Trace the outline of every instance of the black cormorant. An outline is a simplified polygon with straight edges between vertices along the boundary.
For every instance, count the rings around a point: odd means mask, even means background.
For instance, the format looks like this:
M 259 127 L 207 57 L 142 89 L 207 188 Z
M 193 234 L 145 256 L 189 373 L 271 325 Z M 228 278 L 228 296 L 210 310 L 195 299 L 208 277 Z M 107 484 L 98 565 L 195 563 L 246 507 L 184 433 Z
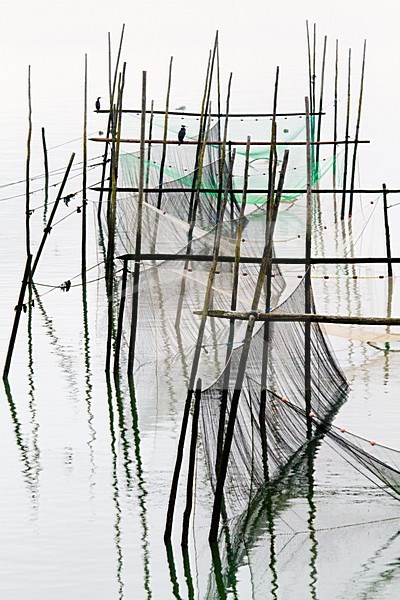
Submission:
M 185 137 L 186 133 L 186 128 L 183 124 L 179 132 L 178 131 L 178 136 L 179 144 L 177 145 L 181 145 Z
M 98 97 L 96 101 L 95 106 L 97 112 L 99 111 L 101 107 L 100 102 L 100 98 L 102 97 Z

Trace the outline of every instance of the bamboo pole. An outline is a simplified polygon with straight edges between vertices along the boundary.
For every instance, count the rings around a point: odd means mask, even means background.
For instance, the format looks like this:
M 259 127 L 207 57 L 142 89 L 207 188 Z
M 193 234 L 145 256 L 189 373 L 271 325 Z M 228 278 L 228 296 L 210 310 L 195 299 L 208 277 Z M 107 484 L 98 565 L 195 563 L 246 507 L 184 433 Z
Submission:
M 318 120 L 316 141 L 319 142 L 321 137 L 321 133 L 322 121 L 321 112 L 323 104 L 324 85 L 325 75 L 326 52 L 327 44 L 327 36 L 324 36 L 324 41 L 322 62 L 321 73 L 320 93 L 319 104 L 319 115 Z M 320 149 L 320 145 L 316 145 L 316 166 L 318 170 L 317 173 L 317 180 L 319 180 L 319 167 Z
M 66 184 L 72 165 L 73 161 L 75 157 L 75 153 L 72 154 L 62 181 L 47 224 L 44 230 L 41 242 L 37 251 L 34 262 L 32 267 L 31 276 L 32 280 L 40 259 L 46 240 L 52 229 L 52 224 Z
M 128 272 L 128 261 L 124 260 L 123 266 L 122 285 L 120 303 L 118 318 L 117 334 L 116 337 L 114 355 L 114 376 L 118 373 L 119 370 L 120 354 L 124 314 L 126 299 L 127 274 Z
M 269 354 L 270 330 L 269 323 L 265 323 L 263 335 L 264 338 L 262 360 L 261 377 L 261 393 L 260 398 L 259 421 L 262 451 L 264 477 L 267 482 L 268 479 L 268 460 L 266 426 L 265 420 L 266 416 L 268 362 Z M 270 312 L 271 308 L 272 278 L 272 248 L 271 253 L 267 266 L 266 275 L 266 295 L 265 312 Z M 288 162 L 289 155 L 289 151 L 285 150 L 278 186 L 278 190 L 282 190 Z M 278 192 L 276 202 L 280 203 L 282 192 Z M 271 221 L 267 223 L 268 229 L 275 226 Z
M 45 129 L 43 126 L 41 130 L 42 138 L 43 155 L 44 161 L 45 183 L 45 190 L 44 188 L 45 194 L 44 202 L 43 221 L 46 227 L 47 222 L 48 199 L 49 195 L 49 176 L 48 159 L 46 142 L 45 133 Z
M 362 102 L 363 98 L 364 77 L 365 69 L 366 47 L 366 40 L 364 40 L 363 56 L 362 65 L 360 86 L 359 99 L 357 121 L 354 141 L 355 141 L 353 152 L 352 162 L 351 179 L 350 188 L 351 188 L 349 204 L 349 212 L 348 216 L 351 217 L 353 208 L 353 191 L 355 179 L 356 164 L 359 132 L 361 119 Z
M 230 118 L 258 118 L 271 118 L 274 113 L 231 113 Z M 169 111 L 169 116 L 201 117 L 201 113 L 197 112 L 177 111 Z M 305 117 L 305 112 L 285 112 L 283 113 L 277 113 L 276 117 Z M 139 114 L 141 113 L 140 109 L 123 109 L 123 113 Z M 211 112 L 208 114 L 212 118 L 218 118 L 218 112 Z M 154 114 L 164 115 L 165 110 L 154 110 Z M 110 109 L 100 109 L 98 113 L 108 113 Z M 314 113 L 310 112 L 310 115 L 314 116 L 318 116 L 318 113 Z M 151 110 L 147 110 L 146 113 L 150 115 Z
M 160 209 L 162 200 L 162 192 L 166 154 L 167 146 L 166 142 L 168 133 L 168 115 L 170 95 L 172 75 L 172 71 L 173 57 L 171 56 L 170 60 L 167 90 L 166 99 L 166 104 L 164 120 L 163 141 L 162 153 L 160 165 L 159 180 L 159 186 L 160 190 L 158 196 L 157 204 L 157 208 Z
M 312 96 L 313 98 L 312 89 L 312 70 L 311 49 L 309 26 L 308 20 L 306 20 L 306 31 L 307 43 L 308 65 L 309 87 L 309 93 L 310 101 L 312 104 Z
M 83 282 L 86 282 L 86 239 L 87 217 L 86 213 L 87 201 L 86 194 L 87 196 L 87 54 L 85 54 L 84 67 L 84 107 L 83 130 L 83 152 L 82 195 L 82 230 L 81 253 L 81 273 Z
M 114 127 L 115 141 L 113 145 L 111 169 L 111 192 L 109 206 L 108 241 L 106 265 L 106 283 L 107 295 L 108 317 L 108 324 L 105 369 L 108 374 L 111 363 L 111 355 L 112 337 L 114 317 L 113 303 L 114 297 L 114 262 L 115 240 L 116 211 L 118 168 L 122 120 L 121 110 L 125 80 L 126 63 L 124 63 L 119 85 L 118 89 L 117 104 L 115 113 L 116 129 Z
M 248 143 L 246 147 L 244 174 L 244 184 L 241 207 L 237 226 L 233 272 L 232 292 L 231 301 L 231 310 L 235 311 L 237 307 L 237 295 L 239 279 L 239 275 L 240 257 L 244 215 L 247 201 L 247 195 L 246 188 L 248 184 L 249 161 L 250 153 L 250 143 L 251 139 L 248 135 Z M 220 411 L 217 439 L 216 460 L 215 471 L 218 476 L 223 444 L 229 387 L 230 371 L 230 363 L 229 359 L 232 351 L 235 327 L 235 320 L 231 320 L 230 324 L 226 355 L 223 388 L 221 396 Z
M 328 257 L 312 257 L 309 261 L 304 258 L 292 257 L 271 257 L 272 264 L 299 265 L 304 265 L 309 262 L 313 265 L 334 264 L 387 264 L 388 260 L 387 257 L 355 257 L 349 256 L 344 258 Z M 152 261 L 156 260 L 163 261 L 187 261 L 187 256 L 183 254 L 170 254 L 166 253 L 152 254 L 143 254 L 141 256 L 141 261 Z M 262 261 L 262 257 L 253 257 L 239 256 L 239 262 L 246 264 L 260 264 Z M 190 262 L 212 262 L 214 256 L 210 255 L 191 255 Z M 235 262 L 235 256 L 219 255 L 219 263 L 231 263 Z M 136 261 L 136 254 L 126 254 L 116 258 Z M 400 257 L 391 257 L 390 261 L 394 264 L 400 264 Z
M 351 140 L 339 140 L 333 141 L 329 140 L 327 141 L 311 141 L 311 146 L 326 145 L 350 145 L 356 143 Z M 275 141 L 276 146 L 280 146 L 284 147 L 291 146 L 305 146 L 307 142 L 295 140 L 291 141 Z M 199 145 L 198 141 L 189 140 L 184 140 L 180 143 L 178 139 L 165 140 L 165 144 L 170 145 Z M 95 136 L 88 139 L 91 141 L 104 143 L 113 141 L 111 137 L 98 137 Z M 121 138 L 121 142 L 131 144 L 140 144 L 140 138 Z M 269 141 L 252 141 L 251 146 L 268 146 L 272 143 Z M 151 143 L 154 144 L 164 144 L 164 139 L 145 139 L 145 144 Z M 232 146 L 246 146 L 246 141 L 242 140 L 230 140 Z M 208 141 L 207 145 L 215 146 L 222 145 L 223 141 L 214 140 L 216 141 Z M 356 144 L 363 144 L 370 143 L 370 140 L 358 140 Z
M 11 363 L 15 343 L 20 319 L 21 314 L 23 307 L 23 302 L 25 295 L 26 289 L 31 279 L 30 273 L 31 269 L 32 256 L 30 253 L 27 258 L 19 296 L 17 304 L 15 308 L 15 315 L 6 358 L 3 374 L 3 380 L 7 380 Z
M 150 141 L 149 142 L 147 152 L 147 158 L 146 181 L 146 185 L 145 183 L 146 191 L 149 185 L 150 168 L 151 158 L 151 154 L 152 144 L 151 144 L 153 125 L 154 113 L 153 108 L 154 110 L 154 100 L 152 100 L 151 103 L 150 117 L 149 126 L 149 131 L 148 136 Z M 148 195 L 148 190 L 145 194 L 145 200 L 147 203 Z
M 351 189 L 324 189 L 312 188 L 312 193 L 327 194 L 341 193 L 344 192 L 349 193 Z M 285 188 L 282 192 L 284 194 L 293 194 L 297 193 L 299 196 L 308 193 L 306 189 Z M 363 189 L 354 190 L 354 192 L 362 194 L 371 194 L 375 195 L 380 194 L 382 190 L 381 188 L 371 189 Z M 164 193 L 190 192 L 193 188 L 176 188 L 168 187 L 163 190 Z M 268 188 L 251 188 L 247 189 L 247 194 L 268 194 Z M 138 192 L 140 188 L 134 187 L 125 187 L 117 186 L 117 192 Z M 205 193 L 216 193 L 219 188 L 208 188 L 200 187 L 198 191 Z M 227 191 L 237 193 L 243 193 L 243 189 L 237 188 L 233 188 Z M 159 188 L 149 188 L 144 190 L 144 192 L 156 193 Z M 396 194 L 400 193 L 400 189 L 390 189 L 390 194 Z M 94 187 L 89 188 L 94 191 L 99 191 L 100 188 Z M 111 188 L 104 188 L 105 191 L 109 191 Z M 277 192 L 276 188 L 273 192 Z
M 202 384 L 202 380 L 198 379 L 196 386 L 194 407 L 192 419 L 192 425 L 190 449 L 187 483 L 186 504 L 183 520 L 181 544 L 182 548 L 187 548 L 188 544 L 188 539 L 189 525 L 193 502 L 193 485 L 195 469 L 195 464 L 197 445 L 198 429 Z
M 225 117 L 223 137 L 222 142 L 222 146 L 218 146 L 221 150 L 220 154 L 219 171 L 218 201 L 217 206 L 217 214 L 219 214 L 222 197 L 223 184 L 223 180 L 224 170 L 226 158 L 226 148 L 228 128 L 229 111 L 232 77 L 232 73 L 230 73 L 228 84 L 226 103 Z
M 164 535 L 164 541 L 168 542 L 171 536 L 176 498 L 179 478 L 183 457 L 183 453 L 187 427 L 191 404 L 192 396 L 198 368 L 209 307 L 218 261 L 219 252 L 222 234 L 222 226 L 229 192 L 225 191 L 217 226 L 217 232 L 215 238 L 213 252 L 213 259 L 211 264 L 205 292 L 203 308 L 198 333 L 192 365 L 187 395 L 185 403 L 178 446 L 176 459 L 171 486 Z M 231 183 L 230 180 L 232 176 L 234 155 L 233 160 L 229 166 L 228 187 Z
M 333 128 L 334 130 L 333 135 L 334 139 L 333 154 L 333 188 L 336 189 L 337 157 L 337 147 L 336 143 L 337 137 L 338 106 L 338 53 L 339 55 L 338 46 L 338 40 L 336 40 L 335 59 L 335 68 L 334 91 L 334 124 Z M 336 200 L 336 193 L 335 195 L 335 202 Z
M 344 168 L 343 181 L 343 188 L 346 189 L 347 180 L 348 160 L 348 143 L 349 133 L 350 111 L 351 89 L 351 49 L 349 49 L 348 62 L 348 75 L 347 98 L 346 127 L 345 138 Z M 346 194 L 344 191 L 342 195 L 341 216 L 341 220 L 344 220 L 345 208 Z
M 210 52 L 208 63 L 204 90 L 201 109 L 202 115 L 200 119 L 199 132 L 196 150 L 195 165 L 193 174 L 192 187 L 190 190 L 190 198 L 188 216 L 189 229 L 188 234 L 188 241 L 186 249 L 186 254 L 188 258 L 184 265 L 184 271 L 188 270 L 189 262 L 189 256 L 191 253 L 193 232 L 196 221 L 199 191 L 201 187 L 203 163 L 209 128 L 207 126 L 207 115 L 209 108 L 208 101 L 209 101 L 212 79 L 213 67 L 215 56 L 215 44 L 214 47 L 214 53 Z M 175 328 L 178 329 L 180 321 L 186 284 L 186 280 L 184 276 L 182 278 L 175 322 Z
M 109 48 L 108 47 L 109 70 L 109 75 L 110 109 L 105 112 L 109 112 L 109 117 L 107 125 L 107 137 L 104 155 L 101 179 L 101 188 L 104 187 L 105 176 L 108 159 L 108 149 L 109 143 L 113 141 L 109 139 L 108 140 L 112 124 L 112 112 L 118 73 L 123 40 L 125 28 L 125 24 L 123 24 L 121 32 L 119 47 L 115 66 L 113 82 L 111 87 L 111 43 L 110 34 L 108 34 Z M 100 191 L 98 210 L 97 216 L 100 221 L 103 196 L 103 190 Z
M 132 376 L 136 341 L 138 312 L 139 292 L 140 268 L 140 261 L 142 237 L 142 221 L 144 178 L 145 154 L 145 145 L 144 140 L 145 136 L 146 116 L 146 101 L 147 71 L 142 71 L 142 104 L 141 127 L 140 161 L 139 182 L 136 237 L 135 248 L 136 259 L 134 269 L 132 300 L 131 330 L 130 335 L 128 363 L 128 374 Z
M 208 317 L 213 318 L 233 319 L 246 321 L 253 315 L 256 321 L 297 322 L 306 322 L 327 324 L 331 323 L 335 324 L 344 325 L 393 326 L 400 326 L 400 317 L 373 317 L 345 315 L 320 315 L 313 313 L 293 313 L 287 314 L 273 311 L 269 313 L 257 312 L 253 314 L 252 310 L 249 312 L 214 310 L 208 310 Z M 193 311 L 193 314 L 200 314 L 200 311 Z
M 385 234 L 386 246 L 387 258 L 388 276 L 391 277 L 393 276 L 392 262 L 391 255 L 390 231 L 389 227 L 388 212 L 387 197 L 387 193 L 386 184 L 382 184 L 383 192 L 383 204 L 384 216 Z
M 312 84 L 312 96 L 311 109 L 314 113 L 316 102 L 315 100 L 316 96 L 316 36 L 316 22 L 313 25 L 313 61 Z M 315 134 L 314 125 L 314 121 L 311 124 L 311 139 L 314 140 L 314 132 Z M 307 114 L 306 117 L 307 119 Z
M 306 226 L 305 257 L 306 261 L 305 268 L 305 312 L 310 314 L 312 307 L 311 267 L 312 233 L 312 195 L 311 148 L 310 144 L 311 138 L 309 110 L 309 99 L 305 98 L 306 122 L 306 139 L 307 143 L 306 150 L 306 165 L 307 169 L 306 178 L 307 195 L 306 204 Z M 305 324 L 305 346 L 304 350 L 305 362 L 305 401 L 307 420 L 307 437 L 310 433 L 311 423 L 309 415 L 311 411 L 311 396 L 312 392 L 311 387 L 311 324 L 308 320 Z
M 276 220 L 281 196 L 277 195 L 271 219 L 271 224 L 268 231 L 269 235 L 264 248 L 259 274 L 255 289 L 251 310 L 251 314 L 249 318 L 237 373 L 235 387 L 232 397 L 221 460 L 216 485 L 210 530 L 209 535 L 209 541 L 211 544 L 215 542 L 217 537 L 223 497 L 223 493 L 232 442 L 238 407 L 247 361 L 255 320 L 255 314 L 258 309 L 258 307 L 269 261 L 271 257 L 274 228 Z
M 30 170 L 31 148 L 32 126 L 32 116 L 31 93 L 31 67 L 29 64 L 28 69 L 28 128 L 27 143 L 26 166 L 26 192 L 25 215 L 26 244 L 26 253 L 28 258 L 31 252 L 30 249 Z

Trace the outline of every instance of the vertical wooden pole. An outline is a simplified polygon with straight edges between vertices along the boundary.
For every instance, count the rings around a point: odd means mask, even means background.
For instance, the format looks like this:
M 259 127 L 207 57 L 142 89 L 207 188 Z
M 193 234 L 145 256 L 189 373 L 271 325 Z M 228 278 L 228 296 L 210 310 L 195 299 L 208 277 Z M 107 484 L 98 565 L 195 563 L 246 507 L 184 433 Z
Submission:
M 13 326 L 11 334 L 4 368 L 3 373 L 3 379 L 7 381 L 9 371 L 16 338 L 21 314 L 23 307 L 23 302 L 26 290 L 28 284 L 31 280 L 30 271 L 31 273 L 31 266 L 32 256 L 30 253 L 27 258 L 23 277 L 19 295 L 18 302 L 15 308 L 15 314 Z
M 45 129 L 43 126 L 41 130 L 42 138 L 42 142 L 44 162 L 45 182 L 45 192 L 44 205 L 43 220 L 45 227 L 47 222 L 48 199 L 49 193 L 49 176 L 48 159 L 46 142 L 45 135 Z
M 319 110 L 317 130 L 316 141 L 319 142 L 321 137 L 322 118 L 323 100 L 324 88 L 325 70 L 326 56 L 327 40 L 327 36 L 324 37 L 323 55 L 322 59 L 321 78 L 320 87 Z M 320 147 L 321 146 L 317 145 L 316 152 L 316 166 L 317 182 L 319 179 L 319 167 L 320 151 Z
M 334 140 L 333 149 L 333 189 L 336 190 L 336 184 L 337 162 L 337 131 L 338 109 L 338 53 L 339 55 L 338 46 L 338 40 L 336 40 L 335 59 L 335 68 L 334 91 L 334 113 L 333 136 Z M 334 197 L 336 200 L 336 194 L 334 191 Z
M 311 48 L 309 25 L 308 20 L 306 20 L 306 30 L 307 42 L 308 64 L 309 88 L 309 94 L 311 105 L 311 111 L 313 114 L 312 99 L 313 96 L 312 91 L 312 83 L 313 79 L 312 74 L 312 69 Z
M 141 255 L 142 227 L 143 196 L 144 182 L 145 152 L 146 105 L 147 71 L 142 71 L 142 93 L 141 116 L 140 158 L 139 185 L 138 198 L 137 221 L 135 251 L 135 259 L 133 283 L 132 302 L 131 328 L 130 337 L 128 363 L 128 374 L 132 376 L 136 341 L 138 312 L 139 292 L 140 267 Z
M 110 135 L 112 123 L 112 108 L 113 106 L 119 66 L 125 27 L 123 23 L 120 39 L 119 47 L 115 66 L 113 83 L 111 87 L 111 45 L 110 34 L 108 34 L 108 53 L 109 75 L 110 104 L 109 105 L 110 109 L 107 127 L 107 139 Z M 106 142 L 102 169 L 101 184 L 101 188 L 104 188 L 105 177 L 108 158 L 108 152 L 109 142 Z M 103 189 L 101 189 L 99 197 L 98 214 L 97 214 L 99 221 L 101 217 L 101 213 L 103 196 Z
M 265 481 L 268 481 L 269 476 L 268 467 L 268 461 L 266 423 L 267 382 L 269 353 L 270 331 L 271 325 L 268 321 L 263 324 L 264 330 L 264 335 L 262 359 L 261 380 L 261 387 L 259 417 L 262 456 L 263 458 L 263 469 Z M 272 284 L 272 263 L 269 259 L 267 266 L 266 273 L 266 293 L 265 312 L 270 312 L 271 308 Z M 281 200 L 282 192 L 289 156 L 289 151 L 285 149 L 275 202 L 279 204 Z M 267 223 L 268 229 L 276 225 L 270 221 Z M 271 249 L 271 254 L 270 258 L 272 257 L 272 246 Z
M 362 65 L 360 87 L 358 110 L 357 121 L 354 142 L 352 164 L 350 190 L 349 211 L 348 216 L 351 217 L 352 215 L 353 206 L 354 184 L 355 180 L 356 162 L 358 146 L 360 124 L 361 120 L 362 101 L 363 97 L 364 78 L 365 68 L 366 46 L 366 40 L 364 40 L 363 56 Z
M 193 502 L 193 486 L 195 467 L 196 451 L 197 447 L 198 427 L 199 416 L 202 386 L 202 380 L 198 379 L 196 386 L 194 408 L 192 419 L 192 427 L 190 448 L 188 472 L 187 482 L 186 505 L 183 518 L 183 522 L 181 544 L 182 548 L 186 548 L 188 545 L 188 539 L 189 525 Z
M 191 404 L 192 396 L 198 368 L 209 307 L 212 294 L 214 281 L 218 263 L 219 252 L 222 234 L 222 228 L 227 201 L 230 187 L 232 184 L 232 178 L 234 154 L 229 169 L 228 178 L 217 226 L 217 230 L 214 242 L 213 255 L 213 259 L 210 268 L 204 299 L 203 307 L 189 381 L 188 391 L 185 403 L 177 452 L 170 493 L 164 535 L 164 541 L 168 542 L 171 537 L 175 505 L 179 478 L 182 462 L 187 427 Z
M 148 188 L 149 186 L 150 172 L 151 156 L 152 142 L 151 144 L 153 127 L 154 113 L 154 100 L 152 100 L 151 103 L 150 115 L 149 128 L 148 138 L 149 142 L 148 146 L 147 159 L 146 180 L 145 187 Z M 145 198 L 146 203 L 148 198 L 148 193 L 146 190 Z
M 307 97 L 305 100 L 306 124 L 306 163 L 307 167 L 306 196 L 306 218 L 305 263 L 305 313 L 311 313 L 312 306 L 311 269 L 312 231 L 312 196 L 311 147 L 310 116 L 309 101 Z M 311 423 L 309 415 L 311 411 L 311 323 L 308 319 L 305 323 L 305 399 L 307 426 L 307 433 L 311 433 Z
M 246 145 L 244 175 L 242 202 L 237 227 L 234 259 L 231 305 L 231 310 L 235 311 L 237 307 L 237 298 L 239 278 L 240 256 L 244 214 L 247 201 L 248 177 L 249 168 L 250 146 L 251 139 L 248 135 Z M 235 328 L 235 319 L 231 319 L 230 324 L 226 355 L 223 386 L 221 397 L 219 421 L 217 437 L 216 460 L 215 471 L 218 476 L 223 446 L 228 394 L 229 393 L 230 365 L 229 359 L 232 351 Z
M 345 219 L 344 218 L 345 210 L 346 192 L 348 163 L 348 157 L 349 147 L 348 143 L 349 135 L 350 110 L 351 90 L 351 49 L 349 49 L 348 62 L 348 78 L 347 101 L 346 124 L 345 138 L 344 159 L 343 189 L 342 197 L 341 214 L 341 220 Z
M 228 128 L 229 112 L 230 99 L 232 78 L 232 72 L 230 75 L 228 85 L 226 104 L 225 117 L 223 137 L 221 146 L 219 146 L 220 150 L 219 171 L 218 200 L 217 205 L 217 214 L 219 216 L 222 199 L 222 194 L 224 186 L 223 182 L 224 176 L 226 157 L 226 148 Z
M 393 277 L 393 271 L 391 257 L 390 229 L 389 228 L 388 212 L 387 197 L 388 193 L 386 188 L 386 184 L 382 184 L 383 192 L 383 199 L 384 219 L 385 231 L 386 247 L 387 259 L 388 277 Z
M 164 119 L 163 142 L 159 176 L 159 186 L 160 190 L 158 194 L 157 207 L 159 209 L 161 208 L 162 196 L 162 190 L 164 175 L 165 162 L 166 158 L 167 146 L 166 142 L 168 134 L 169 105 L 172 74 L 173 57 L 171 55 L 170 61 L 166 100 Z
M 221 460 L 216 485 L 209 538 L 211 544 L 217 540 L 220 517 L 223 497 L 223 493 L 231 449 L 236 418 L 245 372 L 255 321 L 255 314 L 250 314 L 249 318 L 236 377 L 235 388 L 232 397 Z M 277 191 L 276 200 L 274 204 L 271 221 L 271 225 L 268 232 L 268 238 L 265 244 L 261 263 L 258 278 L 255 289 L 251 310 L 254 313 L 258 310 L 259 303 L 265 280 L 268 264 L 271 260 L 274 228 L 276 222 L 282 189 L 280 187 Z M 281 182 L 283 187 L 284 175 Z
M 83 134 L 83 152 L 82 195 L 82 229 L 81 252 L 81 274 L 83 282 L 86 282 L 86 238 L 87 216 L 87 197 L 86 199 L 87 191 L 87 54 L 85 54 L 84 69 L 84 111 Z
M 30 168 L 31 148 L 32 126 L 32 117 L 31 94 L 31 67 L 29 64 L 28 69 L 28 129 L 27 144 L 26 167 L 26 192 L 25 215 L 26 243 L 26 250 L 27 258 L 30 254 Z
M 120 304 L 118 318 L 118 322 L 116 340 L 115 344 L 114 359 L 114 376 L 118 373 L 119 370 L 120 354 L 124 314 L 126 299 L 127 274 L 128 272 L 128 261 L 124 258 L 123 265 L 122 286 L 121 291 Z
M 117 193 L 118 171 L 120 144 L 122 124 L 122 103 L 125 80 L 126 63 L 124 63 L 122 74 L 118 88 L 117 104 L 115 112 L 115 125 L 113 129 L 113 145 L 111 171 L 111 190 L 109 206 L 108 241 L 106 265 L 106 280 L 108 315 L 108 327 L 106 353 L 105 371 L 109 373 L 111 362 L 111 351 L 114 316 L 114 263 L 115 241 L 115 233 L 117 202 Z

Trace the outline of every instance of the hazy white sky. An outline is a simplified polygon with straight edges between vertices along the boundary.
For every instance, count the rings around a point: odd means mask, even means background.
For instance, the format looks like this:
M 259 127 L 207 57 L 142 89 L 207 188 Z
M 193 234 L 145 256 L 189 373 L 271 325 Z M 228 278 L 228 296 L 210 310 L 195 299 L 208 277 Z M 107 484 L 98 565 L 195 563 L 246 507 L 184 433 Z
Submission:
M 1 77 L 8 93 L 0 98 L 3 135 L 16 142 L 15 151 L 24 143 L 26 115 L 26 65 L 32 64 L 34 118 L 37 126 L 46 125 L 56 141 L 73 133 L 81 115 L 83 56 L 86 51 L 89 57 L 89 99 L 93 104 L 97 95 L 107 96 L 107 32 L 111 30 L 113 42 L 117 44 L 122 23 L 126 24 L 123 58 L 128 64 L 128 76 L 124 106 L 138 104 L 141 69 L 148 70 L 149 94 L 160 108 L 164 101 L 169 56 L 174 55 L 172 103 L 198 108 L 207 58 L 217 28 L 220 32 L 223 81 L 227 81 L 230 70 L 234 73 L 232 108 L 244 110 L 270 110 L 275 66 L 281 66 L 280 106 L 282 110 L 302 110 L 307 89 L 305 19 L 317 23 L 319 52 L 322 48 L 323 34 L 328 36 L 328 63 L 326 105 L 333 101 L 333 70 L 335 38 L 339 38 L 343 71 L 341 84 L 345 85 L 345 54 L 350 45 L 354 51 L 354 95 L 358 84 L 361 53 L 364 37 L 368 41 L 365 98 L 361 135 L 372 140 L 374 144 L 360 153 L 370 165 L 377 161 L 373 170 L 366 168 L 366 180 L 388 178 L 388 184 L 394 186 L 397 173 L 396 147 L 400 132 L 397 116 L 400 92 L 399 43 L 398 38 L 399 4 L 393 0 L 379 2 L 352 0 L 331 2 L 311 0 L 289 0 L 274 3 L 258 0 L 149 1 L 125 0 L 106 1 L 50 0 L 0 0 L 1 18 Z

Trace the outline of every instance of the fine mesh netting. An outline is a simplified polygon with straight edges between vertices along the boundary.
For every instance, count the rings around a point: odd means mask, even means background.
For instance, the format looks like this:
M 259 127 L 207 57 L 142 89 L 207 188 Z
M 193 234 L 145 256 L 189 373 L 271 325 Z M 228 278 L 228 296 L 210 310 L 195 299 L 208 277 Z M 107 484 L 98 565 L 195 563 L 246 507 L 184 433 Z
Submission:
M 228 516 L 236 515 L 245 510 L 260 487 L 265 482 L 260 421 L 261 377 L 263 356 L 267 361 L 268 367 L 265 424 L 266 429 L 269 479 L 274 479 L 291 458 L 307 441 L 307 420 L 290 419 L 290 415 L 284 418 L 276 408 L 276 402 L 271 402 L 271 397 L 290 398 L 292 403 L 304 409 L 305 370 L 304 337 L 304 323 L 294 322 L 272 322 L 262 326 L 252 338 L 239 405 L 225 487 L 225 502 Z M 320 417 L 322 421 L 328 420 L 343 401 L 347 387 L 346 380 L 322 331 L 318 324 L 311 324 L 311 407 Z M 212 386 L 202 392 L 202 432 L 205 457 L 211 482 L 215 487 L 216 444 L 218 429 L 221 397 L 224 389 L 228 389 L 228 410 L 235 384 L 241 352 L 241 347 L 232 351 L 230 360 L 222 374 Z M 304 279 L 291 296 L 276 309 L 280 314 L 304 313 L 305 286 Z M 268 352 L 264 355 L 264 328 L 269 326 L 269 339 Z

